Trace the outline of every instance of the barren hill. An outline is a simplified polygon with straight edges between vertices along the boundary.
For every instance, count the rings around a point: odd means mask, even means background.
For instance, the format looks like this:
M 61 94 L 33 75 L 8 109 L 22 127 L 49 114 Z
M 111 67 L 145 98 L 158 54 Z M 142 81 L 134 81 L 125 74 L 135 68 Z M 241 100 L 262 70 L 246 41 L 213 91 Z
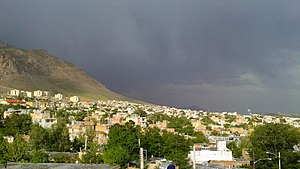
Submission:
M 132 100 L 127 98 L 109 90 L 102 84 L 96 80 L 86 75 L 78 66 L 59 59 L 43 50 L 38 50 L 34 49 L 26 50 L 19 49 L 2 42 L 0 42 L 0 87 L 7 89 L 15 88 L 23 90 L 28 90 L 32 91 L 38 89 L 43 90 L 47 90 L 53 93 L 61 93 L 67 95 L 67 96 L 76 95 L 89 99 L 94 99 L 105 100 L 109 99 L 122 100 Z

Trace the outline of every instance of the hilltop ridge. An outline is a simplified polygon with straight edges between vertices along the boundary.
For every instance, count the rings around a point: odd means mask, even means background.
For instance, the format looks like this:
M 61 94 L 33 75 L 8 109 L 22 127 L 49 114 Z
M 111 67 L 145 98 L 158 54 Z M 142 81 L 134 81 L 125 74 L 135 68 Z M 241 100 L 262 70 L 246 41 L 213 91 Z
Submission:
M 20 49 L 6 43 L 0 41 L 0 87 L 5 90 L 14 88 L 22 90 L 46 90 L 55 93 L 61 93 L 68 96 L 75 95 L 92 100 L 121 100 L 136 101 L 134 100 L 120 95 L 108 89 L 101 83 L 85 74 L 85 73 L 79 66 L 62 60 L 50 54 L 46 50 L 38 49 L 32 49 L 26 50 Z

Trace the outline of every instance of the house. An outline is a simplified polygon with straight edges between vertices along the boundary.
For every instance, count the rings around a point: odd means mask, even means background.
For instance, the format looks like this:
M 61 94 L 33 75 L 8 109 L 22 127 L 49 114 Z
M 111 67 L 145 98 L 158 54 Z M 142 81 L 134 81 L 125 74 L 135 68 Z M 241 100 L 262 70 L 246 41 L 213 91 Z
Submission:
M 96 135 L 95 137 L 98 143 L 99 144 L 101 145 L 107 143 L 108 138 L 109 126 L 107 125 L 96 125 L 95 128 L 95 135 Z
M 70 96 L 70 101 L 73 102 L 79 102 L 79 100 L 80 100 L 78 96 L 72 96 L 71 98 Z
M 63 95 L 59 93 L 58 93 L 54 95 L 54 99 L 55 98 L 59 100 L 62 100 L 63 99 Z
M 138 125 L 142 127 L 147 127 L 147 118 L 145 117 L 140 117 L 140 116 L 136 114 L 133 114 L 128 117 L 126 117 L 126 122 L 132 121 L 136 124 L 134 125 Z
M 24 105 L 25 107 L 26 104 L 27 103 L 22 100 L 2 100 L 1 99 L 0 104 L 9 105 L 7 104 L 16 105 Z
M 46 97 L 50 96 L 50 92 L 48 91 L 43 91 L 43 96 L 48 96 Z
M 70 141 L 72 141 L 76 138 L 80 138 L 78 137 L 85 132 L 85 128 L 81 121 L 73 121 L 72 120 L 71 125 L 67 125 L 69 133 L 69 137 Z
M 20 95 L 20 91 L 17 89 L 13 89 L 9 91 L 9 95 L 14 96 L 19 96 Z
M 118 113 L 120 114 L 113 115 L 112 120 L 112 124 L 118 124 L 116 123 L 121 124 L 125 124 L 126 115 L 128 114 L 122 113 Z
M 33 123 L 38 123 L 41 127 L 46 128 L 50 128 L 55 124 L 57 123 L 57 119 L 55 118 L 43 118 L 41 119 L 37 119 L 33 120 L 32 119 Z
M 229 150 L 226 146 L 226 141 L 220 140 L 221 141 L 217 141 L 216 147 L 211 147 L 207 145 L 203 145 L 203 146 L 197 149 L 195 147 L 195 151 L 190 151 L 189 157 L 190 159 L 190 161 L 195 161 L 195 164 L 200 164 L 207 163 L 210 161 L 231 161 L 233 160 L 232 151 Z
M 6 118 L 13 114 L 20 114 L 18 115 L 23 114 L 29 114 L 29 112 L 25 109 L 20 109 L 16 110 L 12 108 L 9 108 L 8 110 L 4 112 L 3 117 Z
M 153 127 L 151 128 L 156 127 L 162 129 L 166 129 L 168 124 L 168 121 L 164 120 L 161 122 L 159 121 L 154 124 L 149 124 L 149 127 Z
M 26 97 L 30 97 L 31 99 L 32 95 L 32 92 L 28 91 L 25 91 L 25 93 Z
M 57 119 L 55 118 L 51 118 L 49 113 L 36 112 L 31 114 L 32 120 L 32 122 L 40 125 L 41 127 L 46 128 L 50 128 L 55 124 L 57 123 Z
M 43 91 L 39 90 L 37 90 L 33 92 L 33 96 L 36 97 L 42 97 L 43 95 Z

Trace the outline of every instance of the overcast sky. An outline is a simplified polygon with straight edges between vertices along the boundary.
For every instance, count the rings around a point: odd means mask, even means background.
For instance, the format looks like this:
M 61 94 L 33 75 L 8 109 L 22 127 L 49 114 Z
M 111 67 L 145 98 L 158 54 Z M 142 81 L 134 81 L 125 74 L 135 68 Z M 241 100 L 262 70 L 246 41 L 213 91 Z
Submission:
M 89 75 L 103 83 L 106 87 L 126 96 L 162 105 L 181 107 L 196 105 L 204 109 L 220 111 L 233 111 L 246 112 L 249 107 L 254 112 L 277 113 L 275 112 L 296 113 L 300 112 L 300 1 L 294 1 L 228 0 L 224 1 L 212 0 L 138 0 L 134 1 L 92 0 L 83 1 L 79 0 L 53 0 L 49 1 L 31 0 L 0 0 L 0 40 L 21 48 L 42 48 L 62 59 L 79 65 Z

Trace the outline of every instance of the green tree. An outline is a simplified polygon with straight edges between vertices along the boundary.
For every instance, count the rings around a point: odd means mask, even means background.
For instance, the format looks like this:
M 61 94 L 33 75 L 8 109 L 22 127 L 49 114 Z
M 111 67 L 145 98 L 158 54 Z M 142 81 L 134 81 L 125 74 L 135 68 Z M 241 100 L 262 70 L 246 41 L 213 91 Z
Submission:
M 75 138 L 71 143 L 71 150 L 76 152 L 80 152 L 80 150 L 84 148 L 84 140 L 82 139 L 80 139 L 76 137 Z
M 141 138 L 141 144 L 144 149 L 146 149 L 148 154 L 157 157 L 161 156 L 160 155 L 160 151 L 162 143 L 162 138 L 160 134 L 160 129 L 156 127 L 154 128 L 146 128 L 144 132 L 142 133 Z
M 77 159 L 77 155 L 65 153 L 60 153 L 56 154 L 52 156 L 52 161 L 53 159 L 54 163 L 75 163 Z
M 50 129 L 49 134 L 49 143 L 48 150 L 52 151 L 56 151 L 63 152 L 70 151 L 71 145 L 71 143 L 69 139 L 69 134 L 68 129 L 66 126 L 66 119 L 64 118 L 58 118 L 58 121 L 56 125 Z
M 138 109 L 134 111 L 134 114 L 136 114 L 140 116 L 141 117 L 147 117 L 147 113 L 145 111 L 141 109 Z
M 167 120 L 167 122 L 170 118 L 168 115 L 159 113 L 155 113 L 150 115 L 149 114 L 147 121 L 149 124 L 155 124 L 157 122 L 161 122 L 165 120 Z
M 7 154 L 6 154 L 8 161 L 13 162 L 25 162 L 29 161 L 29 152 L 28 154 L 29 147 L 27 142 L 20 137 L 22 136 L 16 135 L 14 141 L 15 142 L 9 143 L 7 145 Z
M 211 133 L 212 136 L 221 136 L 222 135 L 219 131 L 213 130 Z
M 33 150 L 31 153 L 31 158 L 30 162 L 33 163 L 48 163 L 48 155 L 43 151 L 45 150 L 41 150 L 41 149 L 39 150 Z
M 262 125 L 255 128 L 254 132 L 250 135 L 250 142 L 252 146 L 252 155 L 254 160 L 270 157 L 274 159 L 271 161 L 267 161 L 261 162 L 256 165 L 256 168 L 278 168 L 278 153 L 281 152 L 282 168 L 293 168 L 293 166 L 298 166 L 298 162 L 299 158 L 289 158 L 292 156 L 296 156 L 298 155 L 293 153 L 293 146 L 298 144 L 300 141 L 300 134 L 299 129 L 289 125 L 285 124 L 276 124 L 271 123 Z M 270 153 L 274 154 L 276 155 L 270 155 Z M 268 154 L 265 152 L 271 152 Z
M 194 133 L 194 128 L 191 123 L 190 120 L 185 117 L 174 117 L 172 118 L 171 118 L 169 122 L 167 127 L 172 128 L 174 128 L 176 132 L 182 133 L 188 135 L 192 136 Z
M 242 148 L 240 147 L 239 146 L 236 141 L 233 141 L 227 144 L 227 148 L 231 150 L 233 155 L 233 157 L 238 158 L 240 158 L 242 155 Z
M 224 126 L 224 128 L 227 128 L 225 129 L 230 128 L 230 124 L 229 123 L 225 123 Z
M 119 151 L 122 149 L 123 151 L 121 158 L 123 157 L 125 159 L 120 160 L 119 165 L 124 165 L 125 160 L 127 164 L 131 161 L 139 159 L 138 158 L 139 147 L 138 144 L 138 132 L 139 132 L 138 128 L 131 124 L 132 123 L 127 123 L 124 125 L 116 124 L 111 127 L 108 136 L 109 138 L 103 154 L 103 156 L 104 161 L 109 159 L 105 158 L 110 155 L 115 154 L 119 154 L 114 152 L 115 151 Z M 127 155 L 123 154 L 127 152 Z M 115 157 L 119 160 L 119 157 Z M 106 153 L 106 157 L 104 157 L 105 155 Z
M 241 137 L 240 144 L 239 142 L 239 146 L 242 150 L 243 148 L 250 149 L 251 149 L 251 144 L 250 139 L 247 135 L 247 137 Z
M 31 149 L 37 149 L 35 150 L 42 149 L 46 149 L 48 145 L 49 134 L 48 131 L 37 124 L 33 124 L 31 127 L 31 131 L 29 133 L 30 139 L 29 144 L 30 142 Z
M 211 124 L 215 124 L 215 122 L 214 121 L 209 118 L 211 117 L 206 116 L 201 119 L 201 120 L 203 124 L 207 126 L 207 125 Z
M 91 127 L 86 127 L 85 130 L 85 132 L 80 134 L 79 138 L 76 137 L 70 144 L 71 148 L 72 151 L 76 151 L 79 152 L 81 147 L 81 149 L 83 149 L 85 144 L 85 140 L 87 136 L 87 149 L 90 149 L 91 146 L 93 146 L 95 137 L 96 135 L 94 129 Z
M 227 123 L 231 123 L 236 121 L 237 118 L 235 117 L 237 116 L 225 114 L 225 120 Z
M 98 147 L 99 147 L 97 143 L 93 143 L 89 145 L 91 146 L 90 147 L 89 151 L 85 152 L 86 154 L 83 155 L 82 163 L 89 163 L 98 164 L 103 163 L 103 160 L 101 155 L 100 152 L 97 151 Z
M 0 135 L 0 164 L 5 163 L 7 161 L 6 157 L 7 149 L 6 145 L 8 144 L 6 140 L 6 138 L 5 140 L 1 134 Z
M 178 134 L 177 134 L 165 131 L 164 130 L 162 137 L 162 155 L 169 160 L 171 160 L 177 165 L 181 168 L 189 168 L 188 162 L 187 160 L 187 156 L 190 150 L 192 143 L 191 141 L 184 138 L 185 137 Z
M 198 132 L 194 132 L 193 136 L 196 137 L 192 139 L 192 142 L 195 143 L 205 143 L 206 142 L 207 143 L 208 142 L 208 138 L 203 135 L 203 134 Z
M 80 111 L 74 114 L 75 116 L 75 120 L 78 121 L 83 121 L 86 116 L 87 118 L 87 112 L 85 111 Z
M 127 148 L 120 145 L 115 145 L 117 146 L 111 147 L 107 149 L 103 152 L 103 159 L 105 163 L 112 164 L 117 164 L 121 166 L 121 168 L 125 168 L 126 164 L 130 161 L 130 153 L 129 153 Z
M 6 129 L 6 135 L 10 135 L 13 136 L 17 134 L 28 134 L 30 130 L 32 122 L 31 116 L 27 114 L 14 114 L 12 115 L 6 119 L 5 125 Z

